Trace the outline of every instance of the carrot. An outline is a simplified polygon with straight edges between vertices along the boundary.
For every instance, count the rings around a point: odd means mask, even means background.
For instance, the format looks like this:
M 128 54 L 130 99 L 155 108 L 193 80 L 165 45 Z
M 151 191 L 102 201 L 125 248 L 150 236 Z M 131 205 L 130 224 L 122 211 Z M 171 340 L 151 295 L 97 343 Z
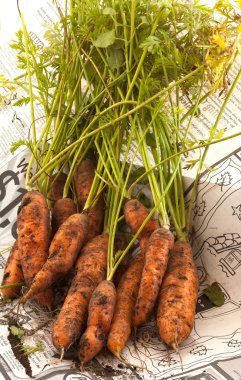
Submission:
M 88 312 L 87 329 L 81 337 L 79 342 L 78 353 L 78 357 L 82 365 L 83 364 L 89 361 L 96 355 L 100 352 L 103 347 L 106 340 L 106 337 L 109 331 L 114 311 L 115 304 L 116 300 L 116 292 L 114 284 L 111 281 L 103 280 L 97 287 L 94 291 L 91 297 L 89 305 Z
M 60 312 L 54 324 L 52 332 L 52 338 L 54 346 L 61 351 L 68 349 L 73 344 L 83 331 L 87 320 L 87 315 L 89 300 L 94 290 L 99 283 L 105 279 L 107 267 L 108 234 L 104 234 L 96 237 L 89 241 L 84 247 L 76 263 L 76 274 L 73 280 Z
M 102 192 L 99 196 L 97 201 L 95 205 L 89 210 L 87 210 L 88 219 L 89 223 L 89 229 L 88 233 L 87 240 L 89 240 L 98 235 L 101 234 L 103 227 L 104 215 L 105 203 Z
M 126 222 L 130 227 L 134 233 L 137 233 L 142 224 L 147 217 L 149 213 L 149 211 L 142 203 L 135 199 L 131 199 L 133 200 L 128 200 L 124 205 L 124 215 Z M 139 240 L 140 240 L 144 237 L 148 236 L 149 237 L 153 231 L 159 227 L 158 221 L 151 217 L 149 221 L 147 222 L 139 235 Z
M 116 357 L 120 358 L 120 354 L 131 334 L 133 323 L 133 317 L 134 309 L 138 293 L 144 262 L 144 254 L 149 237 L 155 229 L 159 227 L 158 222 L 153 218 L 151 218 L 144 227 L 139 236 L 139 242 L 141 249 L 141 254 L 135 257 L 121 279 L 117 288 L 116 306 L 107 342 L 107 347 Z M 127 223 L 135 234 L 138 231 L 149 213 L 148 209 L 137 200 L 128 200 L 124 206 L 124 216 Z
M 39 271 L 35 277 L 29 290 L 21 299 L 20 302 L 23 303 L 27 301 L 30 297 L 47 288 L 60 278 L 67 274 L 73 265 L 85 241 L 85 239 L 88 229 L 88 221 L 86 216 L 81 214 L 73 214 L 60 226 L 51 243 L 49 250 L 49 255 L 47 260 Z
M 74 180 L 76 192 L 77 199 L 79 208 L 81 212 L 84 207 L 90 192 L 94 178 L 95 174 L 95 170 L 94 165 L 92 161 L 88 159 L 84 159 L 78 166 L 74 176 Z
M 94 165 L 92 161 L 88 159 L 84 159 L 80 164 L 77 169 L 74 176 L 75 185 L 78 204 L 79 210 L 83 210 L 85 206 L 87 200 L 91 189 L 95 174 L 95 170 Z M 89 226 L 89 230 L 87 240 L 90 240 L 94 237 L 100 234 L 102 231 L 104 216 L 104 210 L 105 204 L 104 199 L 102 194 L 100 194 L 94 206 L 89 209 L 84 210 L 88 214 Z
M 54 235 L 58 229 L 63 222 L 70 216 L 76 213 L 77 213 L 77 208 L 74 202 L 71 198 L 61 198 L 56 201 L 53 207 L 52 212 L 52 218 L 51 222 L 52 226 L 52 231 Z
M 67 177 L 67 174 L 63 173 L 58 173 L 58 177 L 56 174 L 52 176 L 50 186 L 49 195 L 48 193 L 48 198 L 50 198 L 52 207 L 53 207 L 56 201 L 62 198 L 63 198 L 63 192 Z M 70 191 L 68 195 L 70 198 L 71 193 Z
M 21 264 L 20 254 L 19 253 L 18 244 L 17 240 L 16 240 L 11 250 L 6 263 L 4 270 L 3 278 L 1 286 L 2 285 L 8 285 L 23 282 L 24 280 Z M 15 286 L 17 287 L 10 288 L 6 288 L 1 290 L 2 295 L 4 298 L 9 299 L 16 298 L 19 294 L 22 288 L 21 286 Z
M 117 290 L 116 301 L 116 305 L 113 318 L 111 325 L 110 330 L 107 341 L 107 347 L 115 356 L 119 358 L 120 354 L 124 347 L 131 334 L 133 313 L 134 308 L 138 292 L 141 276 L 144 260 L 144 255 L 143 251 L 140 255 L 136 256 L 123 276 L 118 286 Z
M 50 222 L 50 215 L 45 197 L 40 192 L 34 191 L 29 191 L 23 197 L 18 210 L 17 224 L 18 230 L 18 246 L 24 278 L 27 285 L 31 286 L 36 275 L 42 267 L 47 259 L 51 233 Z M 36 294 L 36 298 L 39 303 L 50 308 L 53 301 L 53 294 L 51 289 L 43 294 Z
M 193 258 L 191 246 L 187 243 L 182 241 L 177 241 L 174 245 L 173 251 L 171 253 L 166 273 L 163 280 L 158 302 L 157 315 L 157 324 L 160 337 L 165 343 L 175 349 L 188 337 L 192 329 L 194 321 L 196 304 L 198 293 L 198 276 L 196 266 Z
M 153 232 L 148 241 L 145 251 L 145 257 L 137 300 L 135 307 L 133 320 L 133 324 L 137 327 L 145 323 L 151 314 L 158 296 L 162 280 L 166 270 L 169 254 L 169 249 L 173 247 L 174 239 L 173 234 L 165 228 L 158 228 Z

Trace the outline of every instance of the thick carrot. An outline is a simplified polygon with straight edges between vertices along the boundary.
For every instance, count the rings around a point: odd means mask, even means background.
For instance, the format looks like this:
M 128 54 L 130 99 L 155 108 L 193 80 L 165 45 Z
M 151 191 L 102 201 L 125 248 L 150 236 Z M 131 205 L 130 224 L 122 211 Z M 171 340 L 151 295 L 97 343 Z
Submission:
M 168 230 L 164 228 L 158 228 L 153 232 L 148 241 L 145 251 L 145 257 L 137 300 L 134 311 L 133 322 L 134 326 L 138 327 L 146 322 L 154 308 L 155 303 L 158 297 L 159 292 L 162 280 L 165 273 L 169 256 L 169 249 L 173 249 L 174 239 L 173 234 Z
M 79 342 L 78 353 L 78 357 L 82 365 L 92 359 L 100 352 L 104 345 L 106 340 L 107 335 L 109 331 L 114 311 L 116 299 L 116 292 L 114 284 L 111 281 L 103 280 L 97 287 L 94 291 L 91 297 L 89 305 L 88 312 L 87 329 L 81 337 Z
M 31 286 L 36 275 L 44 264 L 47 258 L 51 234 L 50 219 L 50 215 L 45 197 L 40 192 L 34 191 L 29 191 L 23 196 L 18 212 L 17 222 L 18 232 L 18 246 L 24 278 L 27 285 Z M 36 298 L 39 303 L 50 308 L 53 301 L 53 294 L 51 289 L 48 289 L 48 291 L 42 294 L 36 294 Z
M 105 279 L 107 267 L 108 235 L 104 234 L 96 237 L 87 243 L 82 250 L 81 254 L 76 263 L 76 273 L 57 319 L 54 324 L 52 332 L 52 338 L 54 346 L 59 350 L 66 350 L 73 344 L 83 331 L 86 325 L 89 300 L 94 290 L 99 283 Z
M 157 318 L 157 324 L 160 337 L 165 343 L 175 349 L 188 337 L 192 329 L 194 321 L 196 304 L 198 293 L 198 276 L 196 266 L 193 258 L 191 246 L 185 242 L 179 241 L 175 243 L 169 259 L 166 273 L 163 280 L 158 301 Z
M 92 161 L 88 159 L 84 159 L 80 164 L 77 169 L 74 176 L 75 185 L 78 204 L 79 210 L 83 210 L 85 206 L 88 197 L 91 189 L 95 174 L 95 169 L 94 165 Z M 103 225 L 105 204 L 102 193 L 100 194 L 94 206 L 89 209 L 85 211 L 87 213 L 89 222 L 89 228 L 87 240 L 90 240 L 97 235 L 101 234 Z
M 21 299 L 20 302 L 23 303 L 27 301 L 30 297 L 47 288 L 60 278 L 66 275 L 72 267 L 85 241 L 85 239 L 88 229 L 88 221 L 86 216 L 82 214 L 73 214 L 60 226 L 51 243 L 49 250 L 49 257 L 35 277 L 29 290 Z
M 124 205 L 124 209 L 123 209 L 126 222 L 130 227 L 134 233 L 138 233 L 137 232 L 148 215 L 149 211 L 142 203 L 135 199 L 131 199 L 133 200 L 128 200 Z M 158 221 L 151 217 L 150 219 L 145 225 L 140 234 L 138 239 L 140 240 L 144 237 L 149 236 L 151 235 L 153 231 L 159 227 Z
M 141 276 L 144 260 L 144 255 L 143 251 L 140 255 L 136 256 L 123 276 L 117 288 L 116 305 L 112 322 L 110 330 L 107 341 L 107 347 L 115 356 L 120 357 L 120 354 L 124 347 L 131 334 L 132 326 L 133 311 L 135 305 L 139 287 Z
M 52 231 L 54 235 L 58 229 L 63 222 L 70 216 L 76 213 L 77 213 L 77 207 L 73 200 L 70 198 L 61 198 L 56 201 L 53 207 L 52 212 L 52 218 L 51 222 L 52 226 Z
M 22 270 L 21 261 L 18 248 L 18 241 L 16 240 L 11 250 L 6 263 L 3 276 L 2 283 L 1 285 L 8 285 L 17 283 L 24 282 L 24 279 Z M 22 287 L 21 286 L 17 286 L 15 287 L 2 289 L 1 291 L 2 295 L 5 299 L 9 299 L 16 298 L 19 294 L 21 291 Z

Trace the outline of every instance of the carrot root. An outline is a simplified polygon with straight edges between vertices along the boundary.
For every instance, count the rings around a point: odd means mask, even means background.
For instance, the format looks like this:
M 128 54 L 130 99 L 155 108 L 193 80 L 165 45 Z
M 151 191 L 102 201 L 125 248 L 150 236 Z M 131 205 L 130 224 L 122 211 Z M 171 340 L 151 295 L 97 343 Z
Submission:
M 164 228 L 158 228 L 153 232 L 148 241 L 146 246 L 144 263 L 137 300 L 136 302 L 133 319 L 133 324 L 137 327 L 143 325 L 147 321 L 153 310 L 158 296 L 162 280 L 166 270 L 169 254 L 169 247 L 173 246 L 174 240 L 173 234 L 168 230 Z
M 165 343 L 176 350 L 183 341 L 190 335 L 194 321 L 196 304 L 198 293 L 198 276 L 196 266 L 193 258 L 191 246 L 185 242 L 179 241 L 175 243 L 169 259 L 166 273 L 163 280 L 158 301 L 157 318 L 157 325 L 160 337 Z
M 109 331 L 114 311 L 115 304 L 116 298 L 116 292 L 114 284 L 110 281 L 105 280 L 100 283 L 94 291 L 90 300 L 88 314 L 87 328 L 81 338 L 79 342 L 78 357 L 81 363 L 85 363 L 89 361 L 95 357 L 101 350 L 105 342 L 107 334 Z

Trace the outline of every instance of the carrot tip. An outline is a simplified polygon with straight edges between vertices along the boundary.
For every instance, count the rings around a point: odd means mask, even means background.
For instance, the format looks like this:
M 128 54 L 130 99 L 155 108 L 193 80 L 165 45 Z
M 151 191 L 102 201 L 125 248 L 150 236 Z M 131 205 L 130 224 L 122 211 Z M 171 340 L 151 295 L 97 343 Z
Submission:
M 116 358 L 120 361 L 126 365 L 130 367 L 130 366 L 133 367 L 140 369 L 147 369 L 141 366 L 138 366 L 129 362 L 122 357 L 121 354 L 116 352 L 117 353 L 113 353 Z
M 65 347 L 61 346 L 60 351 L 60 361 L 62 361 L 64 356 L 64 348 Z

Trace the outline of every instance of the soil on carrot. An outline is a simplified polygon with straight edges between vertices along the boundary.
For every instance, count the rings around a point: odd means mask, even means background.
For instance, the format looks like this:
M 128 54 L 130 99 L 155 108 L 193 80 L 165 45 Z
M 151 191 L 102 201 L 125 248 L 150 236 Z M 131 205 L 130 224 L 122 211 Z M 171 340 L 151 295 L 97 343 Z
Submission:
M 20 339 L 16 336 L 12 334 L 10 328 L 8 329 L 9 331 L 8 340 L 11 346 L 13 353 L 15 357 L 25 369 L 27 375 L 32 378 L 32 371 L 28 357 L 25 353 L 24 355 L 23 346 L 23 345 Z

